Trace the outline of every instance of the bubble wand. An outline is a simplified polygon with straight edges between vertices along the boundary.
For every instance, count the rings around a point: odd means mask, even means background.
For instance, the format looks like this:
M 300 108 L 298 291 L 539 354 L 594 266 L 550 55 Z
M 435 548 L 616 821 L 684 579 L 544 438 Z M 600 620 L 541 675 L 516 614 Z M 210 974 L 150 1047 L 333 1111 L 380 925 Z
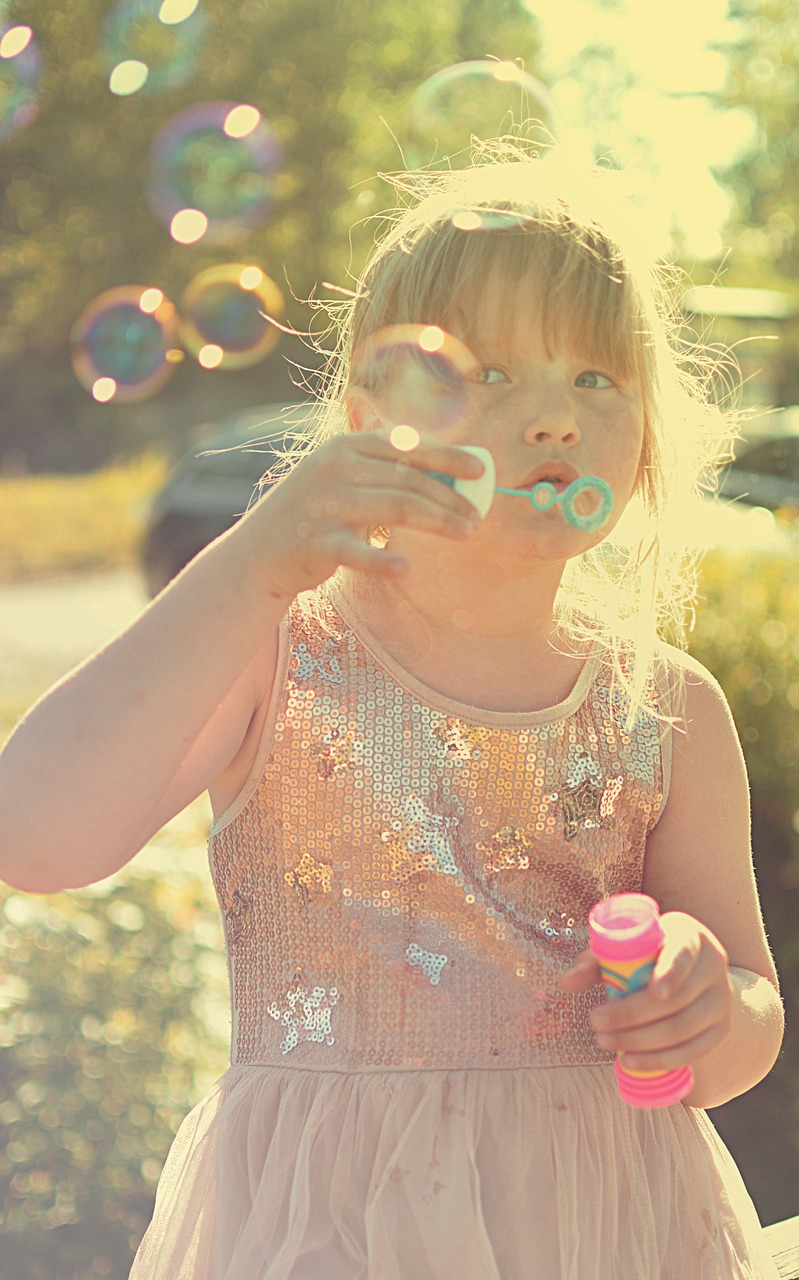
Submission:
M 499 487 L 495 486 L 496 472 L 493 457 L 487 448 L 476 446 L 461 446 L 484 463 L 484 474 L 476 480 L 462 479 L 435 472 L 428 473 L 440 480 L 473 503 L 483 518 L 487 514 L 497 493 L 527 498 L 536 511 L 546 512 L 559 503 L 565 520 L 580 532 L 591 532 L 599 528 L 609 519 L 614 507 L 613 493 L 607 482 L 598 477 L 589 475 L 576 478 L 561 494 L 550 481 L 540 481 L 529 490 Z M 583 516 L 576 511 L 575 500 L 584 492 L 595 492 L 600 499 L 594 511 Z

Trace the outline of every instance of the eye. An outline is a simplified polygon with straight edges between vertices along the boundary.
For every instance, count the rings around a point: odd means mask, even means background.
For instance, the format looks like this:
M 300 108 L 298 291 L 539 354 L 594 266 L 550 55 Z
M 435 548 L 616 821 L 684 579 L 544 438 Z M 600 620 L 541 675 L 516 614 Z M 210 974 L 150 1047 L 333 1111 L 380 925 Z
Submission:
M 616 385 L 612 379 L 606 375 L 594 370 L 587 370 L 578 375 L 575 381 L 575 385 L 592 389 L 605 389 Z
M 473 376 L 473 380 L 480 385 L 495 385 L 510 382 L 509 376 L 502 368 L 495 366 L 483 366 L 476 370 Z

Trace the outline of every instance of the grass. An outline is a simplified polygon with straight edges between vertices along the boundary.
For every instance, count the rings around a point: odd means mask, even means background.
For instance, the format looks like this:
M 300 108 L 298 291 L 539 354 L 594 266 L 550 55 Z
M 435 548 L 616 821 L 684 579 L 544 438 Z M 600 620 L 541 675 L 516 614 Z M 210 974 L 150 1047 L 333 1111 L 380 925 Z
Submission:
M 85 571 L 100 571 L 133 565 L 144 526 L 148 501 L 163 481 L 168 467 L 165 458 L 150 452 L 130 462 L 114 464 L 92 474 L 71 476 L 51 475 L 0 478 L 0 583 L 4 584 Z

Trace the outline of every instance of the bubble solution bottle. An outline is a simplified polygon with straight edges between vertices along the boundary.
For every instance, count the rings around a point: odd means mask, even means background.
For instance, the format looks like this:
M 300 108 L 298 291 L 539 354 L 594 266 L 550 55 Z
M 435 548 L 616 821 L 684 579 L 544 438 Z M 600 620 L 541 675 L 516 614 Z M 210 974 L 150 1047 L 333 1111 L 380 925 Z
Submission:
M 612 896 L 596 904 L 589 914 L 590 947 L 600 966 L 603 983 L 609 999 L 623 998 L 647 985 L 663 945 L 663 936 L 658 905 L 653 898 L 643 894 L 630 893 Z M 690 1066 L 666 1071 L 626 1070 L 617 1058 L 614 1064 L 621 1098 L 635 1107 L 648 1109 L 671 1105 L 682 1100 L 693 1088 L 694 1078 Z

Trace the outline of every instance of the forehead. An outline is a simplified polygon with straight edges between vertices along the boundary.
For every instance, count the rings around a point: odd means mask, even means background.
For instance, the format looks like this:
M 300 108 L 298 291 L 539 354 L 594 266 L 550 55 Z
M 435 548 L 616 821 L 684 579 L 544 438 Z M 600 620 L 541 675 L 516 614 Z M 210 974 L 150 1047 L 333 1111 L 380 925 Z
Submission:
M 619 335 L 608 312 L 608 286 L 597 280 L 593 289 L 586 289 L 585 282 L 563 280 L 559 285 L 533 264 L 520 276 L 513 274 L 496 262 L 481 281 L 471 281 L 460 293 L 443 323 L 478 354 L 500 354 L 508 358 L 534 348 L 542 349 L 549 360 L 560 354 L 578 354 L 619 365 Z

